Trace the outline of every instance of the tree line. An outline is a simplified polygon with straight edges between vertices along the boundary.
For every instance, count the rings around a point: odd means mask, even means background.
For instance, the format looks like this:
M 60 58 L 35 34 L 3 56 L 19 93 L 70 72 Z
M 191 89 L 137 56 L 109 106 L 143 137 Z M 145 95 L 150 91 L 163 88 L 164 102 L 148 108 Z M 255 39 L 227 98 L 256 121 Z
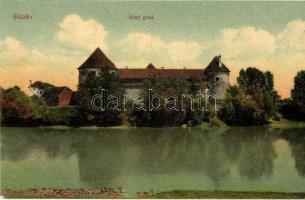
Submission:
M 294 86 L 291 92 L 291 97 L 286 99 L 281 99 L 274 87 L 273 75 L 270 71 L 264 72 L 254 67 L 249 67 L 240 71 L 236 84 L 228 88 L 224 102 L 220 106 L 219 112 L 213 112 L 211 108 L 204 111 L 198 110 L 190 110 L 190 103 L 199 104 L 198 99 L 194 98 L 194 102 L 186 101 L 179 101 L 187 110 L 169 110 L 162 108 L 156 111 L 146 110 L 138 110 L 132 109 L 132 103 L 126 103 L 127 111 L 118 111 L 112 110 L 98 111 L 93 109 L 90 102 L 93 95 L 97 94 L 103 89 L 107 91 L 106 96 L 112 94 L 120 97 L 125 94 L 125 89 L 117 76 L 108 72 L 107 70 L 102 70 L 102 76 L 97 76 L 89 75 L 84 84 L 78 86 L 78 90 L 76 100 L 76 105 L 72 107 L 49 107 L 44 100 L 36 96 L 28 96 L 17 86 L 6 89 L 0 88 L 1 106 L 1 124 L 11 126 L 65 125 L 74 126 L 90 125 L 105 126 L 121 125 L 161 127 L 164 126 L 195 126 L 200 125 L 206 122 L 220 127 L 224 123 L 228 125 L 246 126 L 251 125 L 263 125 L 268 124 L 273 120 L 279 120 L 282 118 L 293 120 L 305 121 L 305 70 L 299 71 L 294 79 Z M 147 90 L 152 88 L 155 93 L 160 95 L 173 94 L 179 97 L 181 93 L 188 94 L 193 94 L 199 90 L 204 90 L 205 87 L 202 81 L 195 79 L 180 79 L 174 78 L 162 79 L 152 76 L 144 82 L 141 88 L 141 93 L 143 97 L 147 96 Z

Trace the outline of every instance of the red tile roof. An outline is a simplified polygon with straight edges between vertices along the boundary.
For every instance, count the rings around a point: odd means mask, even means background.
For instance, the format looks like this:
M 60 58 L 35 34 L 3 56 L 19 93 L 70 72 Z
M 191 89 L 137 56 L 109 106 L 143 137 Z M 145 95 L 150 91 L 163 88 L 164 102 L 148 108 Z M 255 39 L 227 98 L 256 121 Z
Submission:
M 230 72 L 230 70 L 223 64 L 221 60 L 221 56 L 219 55 L 220 56 L 215 56 L 208 66 L 206 67 L 204 71 L 207 72 Z
M 147 65 L 149 66 L 146 67 L 146 69 L 155 69 L 155 66 L 151 63 Z
M 189 78 L 191 77 L 201 79 L 203 78 L 203 70 L 201 69 L 157 69 L 147 68 L 145 69 L 118 69 L 118 75 L 120 79 L 145 79 L 150 77 L 151 76 L 155 76 L 159 78 L 167 78 L 171 77 L 178 78 Z
M 154 65 L 150 63 L 145 69 L 118 69 L 118 74 L 119 78 L 124 79 L 145 79 L 153 75 L 159 78 L 167 78 L 171 77 L 180 78 L 189 78 L 191 77 L 201 79 L 205 78 L 204 72 L 209 72 L 213 71 L 218 72 L 220 71 L 225 72 L 231 72 L 221 61 L 221 56 L 215 56 L 211 62 L 204 70 L 202 69 L 157 69 Z M 115 65 L 98 47 L 89 57 L 78 69 L 89 68 L 107 68 L 116 69 Z
M 78 69 L 91 68 L 109 68 L 116 69 L 116 67 L 114 63 L 99 49 L 101 48 L 97 48 L 88 58 Z

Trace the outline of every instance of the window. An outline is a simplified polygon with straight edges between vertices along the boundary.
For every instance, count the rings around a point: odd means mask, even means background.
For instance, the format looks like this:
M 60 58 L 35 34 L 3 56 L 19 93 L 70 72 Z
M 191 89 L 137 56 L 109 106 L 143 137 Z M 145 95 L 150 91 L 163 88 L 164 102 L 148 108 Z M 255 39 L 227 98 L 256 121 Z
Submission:
M 216 77 L 216 82 L 219 82 L 219 77 Z

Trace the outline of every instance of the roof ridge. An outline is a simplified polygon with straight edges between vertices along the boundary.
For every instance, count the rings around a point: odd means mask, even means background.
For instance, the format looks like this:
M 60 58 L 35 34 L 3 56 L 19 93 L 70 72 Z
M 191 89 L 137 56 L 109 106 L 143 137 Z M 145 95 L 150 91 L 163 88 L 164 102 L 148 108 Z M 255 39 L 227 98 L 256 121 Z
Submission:
M 90 55 L 86 60 L 78 69 L 89 68 L 109 68 L 116 69 L 116 67 L 114 63 L 109 59 L 99 47 L 97 47 Z
M 215 56 L 209 64 L 204 70 L 204 71 L 209 72 L 230 72 L 230 71 L 226 66 L 221 60 L 221 55 L 217 55 L 219 56 Z

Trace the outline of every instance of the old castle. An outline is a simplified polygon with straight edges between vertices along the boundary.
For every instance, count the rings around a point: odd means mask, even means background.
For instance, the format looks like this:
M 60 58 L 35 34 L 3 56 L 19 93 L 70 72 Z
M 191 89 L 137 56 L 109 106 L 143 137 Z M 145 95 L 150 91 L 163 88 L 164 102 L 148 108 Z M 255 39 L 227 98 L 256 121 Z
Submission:
M 117 68 L 115 64 L 98 48 L 97 48 L 82 65 L 78 68 L 79 72 L 79 84 L 81 84 L 85 81 L 88 74 L 93 73 L 99 77 L 102 68 L 106 68 L 112 73 L 116 74 L 119 78 L 125 87 L 128 94 L 138 94 L 140 87 L 144 80 L 148 78 L 153 75 L 159 78 L 165 79 L 170 77 L 181 78 L 185 79 L 188 78 L 193 78 L 201 80 L 204 82 L 206 89 L 209 89 L 212 95 L 213 95 L 219 100 L 223 100 L 227 89 L 229 84 L 229 76 L 230 70 L 223 64 L 221 60 L 221 56 L 215 56 L 208 66 L 203 69 L 171 69 L 157 68 L 151 63 L 145 68 Z
M 157 68 L 151 63 L 145 68 L 117 68 L 115 64 L 98 48 L 97 48 L 79 68 L 79 84 L 83 84 L 90 72 L 97 76 L 101 75 L 101 69 L 106 69 L 118 76 L 120 80 L 126 88 L 126 92 L 131 95 L 139 94 L 140 87 L 144 80 L 148 79 L 151 75 L 161 79 L 165 79 L 171 77 L 184 79 L 191 78 L 200 80 L 204 83 L 205 89 L 208 89 L 213 96 L 218 100 L 223 100 L 227 89 L 229 85 L 229 76 L 230 70 L 221 62 L 221 56 L 215 56 L 208 66 L 203 69 L 171 69 Z M 75 102 L 74 98 L 76 93 L 66 86 L 59 87 L 39 81 L 33 83 L 30 81 L 29 88 L 33 95 L 36 95 L 45 99 L 48 105 L 53 106 L 66 106 L 73 105 Z

